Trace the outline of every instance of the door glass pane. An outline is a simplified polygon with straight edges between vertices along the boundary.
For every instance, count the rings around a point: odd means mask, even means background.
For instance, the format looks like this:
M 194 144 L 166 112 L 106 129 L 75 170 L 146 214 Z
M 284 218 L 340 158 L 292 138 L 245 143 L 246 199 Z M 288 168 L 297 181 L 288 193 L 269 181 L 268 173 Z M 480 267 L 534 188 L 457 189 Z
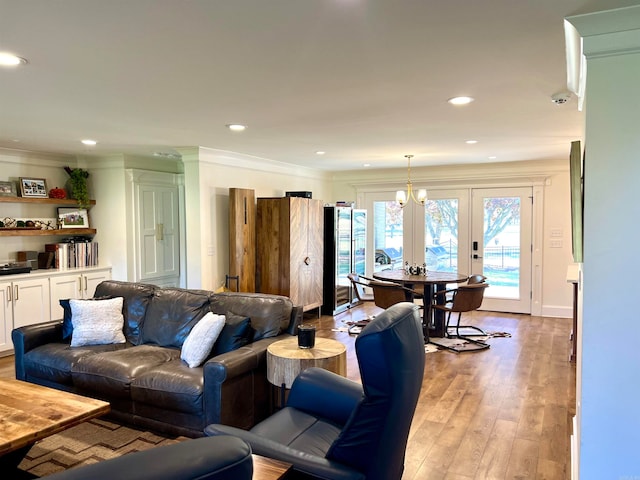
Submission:
M 439 199 L 437 200 L 428 200 L 425 206 L 425 262 L 429 271 L 458 272 L 458 228 L 459 222 L 458 199 Z
M 521 204 L 520 197 L 485 197 L 484 201 L 483 254 L 483 272 L 491 286 L 490 291 L 492 296 L 519 299 L 520 285 L 520 242 L 521 234 L 520 230 Z
M 403 261 L 402 257 L 403 239 L 403 219 L 402 210 L 396 201 L 373 201 L 373 242 L 375 254 L 374 268 L 374 272 L 384 270 L 401 268 Z
M 353 246 L 354 250 L 353 255 L 353 271 L 360 275 L 365 275 L 366 269 L 366 211 L 362 210 L 353 210 Z
M 351 301 L 350 290 L 351 292 L 351 283 L 347 276 L 351 270 L 352 245 L 351 230 L 351 209 L 336 207 L 337 220 L 336 224 L 337 248 L 337 262 L 336 269 L 337 273 L 336 286 L 336 309 L 344 305 L 348 305 Z

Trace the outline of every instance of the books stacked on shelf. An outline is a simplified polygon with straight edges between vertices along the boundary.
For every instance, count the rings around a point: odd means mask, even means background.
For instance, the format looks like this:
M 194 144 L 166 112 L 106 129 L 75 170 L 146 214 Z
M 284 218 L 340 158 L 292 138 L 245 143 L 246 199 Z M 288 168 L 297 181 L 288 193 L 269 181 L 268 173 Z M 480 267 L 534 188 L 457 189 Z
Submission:
M 54 262 L 55 268 L 61 269 L 72 268 L 77 268 L 93 266 L 98 266 L 98 242 L 77 242 L 75 243 L 63 243 L 49 244 L 45 245 L 45 251 L 50 252 L 54 252 L 55 256 Z

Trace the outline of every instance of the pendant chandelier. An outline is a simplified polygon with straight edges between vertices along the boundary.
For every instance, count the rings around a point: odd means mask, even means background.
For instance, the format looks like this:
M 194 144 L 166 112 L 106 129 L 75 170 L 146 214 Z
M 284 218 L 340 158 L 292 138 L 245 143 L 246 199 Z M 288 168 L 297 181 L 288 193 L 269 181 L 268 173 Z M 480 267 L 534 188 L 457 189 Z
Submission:
M 427 193 L 426 189 L 422 189 L 418 190 L 417 195 L 414 192 L 411 181 L 410 174 L 410 167 L 411 159 L 414 155 L 405 155 L 405 158 L 407 158 L 408 164 L 408 169 L 407 192 L 400 190 L 396 192 L 396 201 L 402 209 L 406 206 L 410 198 L 418 205 L 424 206 L 427 200 Z

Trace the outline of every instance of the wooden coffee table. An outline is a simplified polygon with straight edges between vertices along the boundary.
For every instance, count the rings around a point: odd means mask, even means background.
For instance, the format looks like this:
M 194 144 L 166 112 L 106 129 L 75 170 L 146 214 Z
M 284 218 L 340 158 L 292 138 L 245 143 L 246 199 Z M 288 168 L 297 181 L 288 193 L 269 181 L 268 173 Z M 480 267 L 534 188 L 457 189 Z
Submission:
M 292 465 L 288 463 L 254 454 L 252 455 L 253 461 L 253 480 L 280 480 L 286 478 L 288 473 L 292 470 Z
M 110 409 L 109 403 L 102 401 L 14 379 L 0 379 L 0 468 L 4 466 L 16 466 L 32 445 L 39 440 L 62 431 L 89 419 L 106 414 Z

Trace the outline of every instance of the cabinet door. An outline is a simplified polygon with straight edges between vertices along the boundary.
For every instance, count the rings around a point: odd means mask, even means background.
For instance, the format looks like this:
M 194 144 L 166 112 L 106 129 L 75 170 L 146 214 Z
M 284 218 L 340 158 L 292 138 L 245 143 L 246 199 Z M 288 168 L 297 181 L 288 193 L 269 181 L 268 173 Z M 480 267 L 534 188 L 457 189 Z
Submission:
M 2 304 L 0 308 L 0 352 L 8 351 L 14 348 L 11 340 L 11 331 L 13 327 L 12 314 L 12 301 L 11 303 L 12 286 L 11 282 L 0 282 L 0 300 Z
M 143 184 L 138 186 L 139 237 L 138 242 L 140 279 L 145 280 L 167 277 L 179 276 L 179 231 L 178 208 L 178 187 L 167 187 Z
M 13 310 L 14 328 L 50 321 L 49 278 L 44 279 L 22 280 L 13 282 Z
M 323 288 L 323 245 L 324 233 L 323 210 L 323 202 L 319 200 L 309 200 L 309 222 L 308 226 L 309 230 L 308 240 L 309 244 L 308 249 L 313 271 L 309 288 L 309 294 L 310 302 L 313 306 L 313 308 L 322 306 Z
M 82 298 L 82 286 L 81 275 L 77 273 L 67 275 L 51 277 L 50 282 L 50 303 L 51 319 L 54 320 L 62 319 L 64 314 L 62 307 L 58 304 L 60 299 L 75 299 Z
M 91 298 L 94 296 L 96 288 L 101 282 L 111 279 L 111 270 L 97 270 L 95 271 L 86 272 L 82 274 L 82 287 L 83 299 Z
M 302 297 L 302 304 L 305 310 L 316 308 L 322 306 L 323 296 L 323 260 L 324 254 L 323 250 L 324 216 L 323 203 L 318 200 L 311 200 L 305 199 L 306 203 L 306 211 L 304 215 L 303 214 L 305 230 L 304 238 L 299 238 L 299 241 L 304 242 L 306 253 L 299 271 L 300 292 Z

